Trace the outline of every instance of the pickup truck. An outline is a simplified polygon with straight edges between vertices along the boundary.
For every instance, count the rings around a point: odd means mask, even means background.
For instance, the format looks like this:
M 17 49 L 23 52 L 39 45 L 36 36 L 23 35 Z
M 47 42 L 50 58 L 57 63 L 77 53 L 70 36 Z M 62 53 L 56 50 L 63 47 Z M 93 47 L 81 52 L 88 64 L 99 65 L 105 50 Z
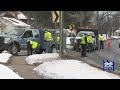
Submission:
M 99 34 L 98 30 L 94 29 L 77 29 L 76 34 L 76 36 L 74 42 L 74 48 L 73 46 L 74 50 L 79 51 L 80 51 L 81 47 L 80 46 L 81 39 L 83 34 L 88 34 L 92 36 L 93 40 L 93 50 L 98 50 L 99 45 L 98 38 Z
M 10 53 L 14 55 L 18 55 L 18 51 L 19 52 L 22 50 L 26 50 L 27 48 L 27 42 L 28 38 L 32 40 L 36 41 L 40 44 L 38 44 L 38 48 L 36 50 L 40 51 L 37 53 L 41 54 L 44 50 L 45 52 L 45 47 L 44 36 L 44 32 L 43 30 L 33 29 L 14 29 L 4 35 L 0 35 L 0 52 L 4 51 L 5 50 L 9 51 Z M 51 43 L 51 48 L 50 46 L 51 50 L 51 54 L 53 51 L 54 50 L 56 50 L 56 42 L 55 37 L 54 35 L 53 40 Z

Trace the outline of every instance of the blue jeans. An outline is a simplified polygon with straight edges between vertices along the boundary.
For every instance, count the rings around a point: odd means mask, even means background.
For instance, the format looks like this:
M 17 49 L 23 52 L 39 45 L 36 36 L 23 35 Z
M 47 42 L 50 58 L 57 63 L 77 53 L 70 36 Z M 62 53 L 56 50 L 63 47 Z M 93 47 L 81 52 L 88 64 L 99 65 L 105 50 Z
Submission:
M 45 52 L 47 53 L 51 53 L 51 42 L 47 41 L 45 43 Z

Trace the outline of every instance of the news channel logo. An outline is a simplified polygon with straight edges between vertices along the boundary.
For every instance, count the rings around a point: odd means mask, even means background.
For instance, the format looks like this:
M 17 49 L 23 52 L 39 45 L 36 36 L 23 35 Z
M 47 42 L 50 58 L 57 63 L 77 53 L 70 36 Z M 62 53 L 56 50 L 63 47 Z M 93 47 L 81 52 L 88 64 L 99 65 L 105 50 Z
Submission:
M 114 60 L 103 60 L 103 71 L 114 71 Z

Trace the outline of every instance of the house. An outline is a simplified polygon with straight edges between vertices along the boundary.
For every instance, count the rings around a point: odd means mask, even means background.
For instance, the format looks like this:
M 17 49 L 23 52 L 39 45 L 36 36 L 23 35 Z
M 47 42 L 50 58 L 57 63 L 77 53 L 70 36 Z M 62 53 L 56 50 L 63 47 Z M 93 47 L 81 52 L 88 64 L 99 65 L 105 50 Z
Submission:
M 27 29 L 31 27 L 31 26 L 17 19 L 10 17 L 12 18 L 8 17 L 0 17 L 0 34 L 3 34 L 8 32 L 13 29 Z
M 25 16 L 22 12 L 18 11 L 9 11 L 2 13 L 1 16 L 4 17 L 14 18 L 22 21 L 26 23 L 27 23 L 28 19 L 27 20 L 27 16 Z

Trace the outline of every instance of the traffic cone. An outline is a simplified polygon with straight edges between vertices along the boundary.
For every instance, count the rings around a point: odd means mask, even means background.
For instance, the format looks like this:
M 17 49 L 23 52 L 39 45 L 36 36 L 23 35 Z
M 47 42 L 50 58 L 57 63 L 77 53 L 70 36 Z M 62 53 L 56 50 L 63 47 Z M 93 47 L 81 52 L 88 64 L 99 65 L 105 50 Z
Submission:
M 108 50 L 110 47 L 110 37 L 108 37 Z

